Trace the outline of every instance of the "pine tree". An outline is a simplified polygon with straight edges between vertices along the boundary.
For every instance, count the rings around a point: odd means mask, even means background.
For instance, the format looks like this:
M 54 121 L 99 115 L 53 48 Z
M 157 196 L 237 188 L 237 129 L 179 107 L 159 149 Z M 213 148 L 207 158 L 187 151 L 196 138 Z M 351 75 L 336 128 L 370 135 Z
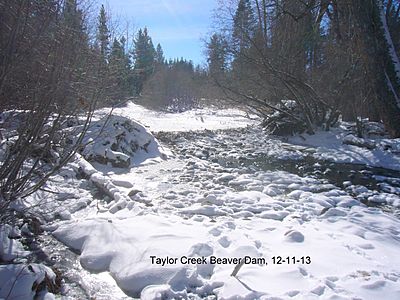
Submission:
M 147 28 L 145 26 L 144 30 L 139 29 L 138 33 L 134 41 L 134 50 L 133 54 L 134 58 L 135 89 L 137 94 L 140 94 L 143 88 L 144 83 L 150 76 L 154 72 L 156 53 L 151 37 L 148 34 Z
M 163 50 L 160 44 L 158 44 L 156 48 L 156 53 L 155 57 L 156 63 L 160 65 L 164 64 L 165 60 L 165 59 L 164 55 Z
M 124 58 L 124 50 L 120 42 L 115 38 L 111 49 L 110 58 L 110 64 L 113 62 L 122 62 Z
M 86 30 L 84 23 L 83 15 L 82 11 L 78 7 L 76 0 L 66 0 L 64 4 L 62 15 L 62 24 L 65 30 L 65 34 L 69 36 L 70 42 L 66 47 L 69 47 L 68 51 L 74 51 L 70 48 L 75 47 L 87 47 L 89 39 Z
M 101 57 L 102 57 L 106 62 L 109 54 L 109 41 L 110 35 L 109 30 L 107 24 L 107 17 L 104 5 L 102 5 L 100 11 L 100 13 L 98 19 L 98 28 L 97 37 L 99 45 Z
M 232 67 L 235 71 L 237 75 L 240 75 L 247 69 L 246 62 L 248 55 L 248 49 L 251 47 L 253 38 L 257 27 L 256 23 L 257 24 L 252 6 L 250 0 L 240 0 L 237 9 L 233 18 L 232 38 L 231 43 L 231 49 L 233 56 Z
M 227 67 L 226 51 L 227 45 L 225 40 L 221 36 L 217 34 L 213 34 L 210 39 L 207 45 L 207 58 L 209 73 L 213 78 L 219 76 L 225 72 Z
M 125 53 L 125 39 L 123 36 L 120 40 L 114 39 L 114 41 L 111 50 L 109 62 L 109 67 L 112 79 L 114 84 L 112 96 L 117 100 L 120 100 L 131 93 L 130 88 L 130 63 L 129 59 Z
M 236 52 L 239 53 L 245 49 L 250 47 L 251 43 L 250 41 L 255 33 L 256 25 L 257 24 L 253 9 L 250 0 L 240 0 L 237 9 L 233 18 L 233 24 L 232 39 Z

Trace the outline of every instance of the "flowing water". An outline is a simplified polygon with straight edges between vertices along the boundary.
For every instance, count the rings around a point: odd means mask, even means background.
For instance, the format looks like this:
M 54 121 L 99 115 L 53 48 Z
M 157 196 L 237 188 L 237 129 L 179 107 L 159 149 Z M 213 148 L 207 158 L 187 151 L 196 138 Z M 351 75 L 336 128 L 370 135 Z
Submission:
M 285 143 L 273 138 L 260 138 L 260 130 L 239 129 L 235 130 L 211 132 L 212 131 L 181 133 L 159 133 L 158 138 L 186 159 L 193 157 L 214 162 L 224 167 L 245 169 L 249 172 L 264 171 L 284 171 L 304 177 L 311 177 L 344 189 L 349 186 L 362 186 L 375 193 L 389 193 L 400 195 L 400 171 L 358 164 L 338 163 L 318 160 L 312 156 L 314 149 Z M 400 217 L 400 210 L 386 205 L 380 205 L 366 199 L 358 198 L 365 204 L 369 206 L 377 206 Z M 347 190 L 354 197 L 360 196 L 353 192 Z

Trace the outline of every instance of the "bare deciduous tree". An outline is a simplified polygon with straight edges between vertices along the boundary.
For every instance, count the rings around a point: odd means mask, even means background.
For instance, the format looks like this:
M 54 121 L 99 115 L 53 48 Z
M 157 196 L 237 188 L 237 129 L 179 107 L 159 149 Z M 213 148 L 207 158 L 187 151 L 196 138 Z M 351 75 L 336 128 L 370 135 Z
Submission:
M 91 45 L 85 26 L 86 22 L 83 9 L 77 5 L 75 0 L 16 1 L 0 0 L 1 13 L 0 34 L 0 51 L 1 55 L 0 78 L 0 107 L 3 117 L 11 116 L 16 124 L 15 131 L 8 131 L 1 142 L 0 189 L 0 206 L 2 222 L 12 215 L 12 204 L 15 200 L 28 196 L 43 186 L 48 178 L 66 164 L 81 146 L 82 139 L 92 117 L 96 102 L 102 93 L 102 78 L 97 75 L 100 62 L 99 54 Z M 72 119 L 80 119 L 77 133 L 65 130 Z M 9 109 L 19 109 L 18 115 Z M 7 119 L 2 123 L 7 126 Z

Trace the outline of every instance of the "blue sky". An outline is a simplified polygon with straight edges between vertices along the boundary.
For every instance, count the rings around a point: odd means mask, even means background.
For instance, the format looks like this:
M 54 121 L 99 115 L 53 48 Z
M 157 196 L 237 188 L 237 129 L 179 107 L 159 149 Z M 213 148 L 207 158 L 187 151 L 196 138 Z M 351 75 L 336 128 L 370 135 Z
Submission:
M 211 19 L 212 11 L 216 5 L 217 0 L 108 0 L 107 5 L 111 10 L 114 15 L 133 22 L 137 29 L 146 26 L 155 46 L 159 43 L 163 46 L 165 58 L 183 57 L 187 59 L 193 60 L 195 64 L 204 62 L 203 45 L 201 38 L 206 37 L 211 25 Z

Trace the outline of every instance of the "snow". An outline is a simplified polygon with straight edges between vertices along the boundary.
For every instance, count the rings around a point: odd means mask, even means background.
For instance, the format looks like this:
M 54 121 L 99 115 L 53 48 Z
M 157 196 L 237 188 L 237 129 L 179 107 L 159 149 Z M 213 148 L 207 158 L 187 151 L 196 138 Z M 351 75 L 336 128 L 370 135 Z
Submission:
M 378 294 L 388 299 L 400 298 L 400 273 L 396 266 L 400 265 L 400 259 L 396 254 L 400 245 L 399 219 L 385 213 L 381 209 L 367 207 L 349 193 L 360 195 L 369 191 L 366 187 L 353 185 L 348 181 L 344 190 L 326 182 L 281 171 L 254 171 L 250 169 L 223 167 L 197 155 L 198 150 L 193 148 L 192 155 L 183 159 L 176 155 L 152 165 L 140 165 L 122 173 L 109 172 L 105 175 L 120 193 L 133 195 L 124 207 L 114 210 L 114 206 L 106 205 L 100 214 L 96 211 L 63 223 L 52 233 L 62 242 L 81 253 L 80 262 L 88 270 L 94 272 L 109 272 L 124 292 L 131 296 L 146 299 L 205 297 L 214 295 L 219 299 L 269 299 L 275 297 L 284 299 L 343 298 L 358 298 L 373 299 Z M 336 130 L 337 141 L 332 141 L 335 131 L 323 139 L 319 136 L 322 148 L 328 140 L 341 152 L 348 146 L 346 156 L 360 147 L 342 144 L 343 130 Z M 298 260 L 310 258 L 311 263 L 274 264 L 272 257 L 294 257 Z M 397 201 L 396 195 L 388 193 L 370 194 L 371 200 L 385 199 L 386 203 Z M 243 264 L 234 277 L 230 276 L 237 265 L 233 261 L 249 257 L 258 263 Z M 196 138 L 199 147 L 210 148 L 205 141 L 216 137 Z M 227 150 L 234 160 L 242 156 L 232 150 Z M 382 177 L 381 181 L 389 184 L 390 178 Z M 372 151 L 367 149 L 360 162 Z M 259 259 L 265 259 L 266 264 L 259 264 Z M 97 175 L 88 168 L 88 174 Z
M 387 173 L 367 177 L 377 182 L 376 187 L 358 184 L 345 177 L 339 185 L 309 174 L 298 175 L 282 170 L 286 161 L 293 161 L 298 169 L 306 158 L 313 157 L 311 164 L 316 168 L 326 166 L 325 161 L 357 163 L 398 169 L 400 142 L 379 137 L 359 139 L 351 135 L 345 124 L 328 132 L 317 132 L 315 136 L 293 137 L 286 142 L 266 135 L 255 125 L 258 121 L 247 118 L 243 112 L 231 109 L 218 111 L 204 109 L 175 114 L 152 112 L 129 102 L 126 108 L 114 109 L 114 115 L 103 128 L 106 110 L 95 113 L 98 119 L 84 142 L 91 142 L 88 147 L 48 182 L 45 188 L 56 193 L 50 194 L 40 191 L 25 200 L 24 205 L 35 204 L 48 222 L 43 228 L 79 255 L 80 264 L 89 274 L 88 282 L 99 291 L 99 282 L 114 280 L 113 289 L 121 290 L 129 296 L 144 299 L 350 299 L 400 299 L 400 258 L 397 254 L 400 246 L 400 219 L 381 207 L 385 205 L 395 208 L 400 206 L 400 179 Z M 27 281 L 18 283 L 25 299 L 32 299 L 31 283 L 43 278 L 44 270 L 27 276 Z M 9 273 L 15 277 L 22 267 L 1 266 L 0 277 L 6 287 L 10 285 Z M 26 229 L 8 227 L 1 232 L 4 242 L 9 243 Z M 117 157 L 130 160 L 129 167 L 117 167 L 111 163 Z M 96 155 L 107 158 L 107 163 L 87 160 Z M 16 241 L 10 253 L 15 256 L 21 249 Z M 284 163 L 277 168 L 268 163 L 277 158 Z M 163 144 L 163 131 L 168 131 L 169 144 Z M 95 295 L 96 299 L 107 299 L 113 295 Z M 98 200 L 93 197 L 97 190 L 103 196 Z M 158 132 L 159 141 L 149 131 Z M 214 131 L 230 128 L 228 133 Z M 368 144 L 371 149 L 355 145 Z M 120 293 L 114 299 L 123 299 Z M 367 207 L 371 203 L 378 207 Z M 278 264 L 279 257 L 284 263 Z
M 146 160 L 153 158 L 167 158 L 168 152 L 163 150 L 162 148 L 148 130 L 138 123 L 128 118 L 120 116 L 113 115 L 104 117 L 99 120 L 92 123 L 85 136 L 83 143 L 85 147 L 83 155 L 87 160 L 97 162 L 104 164 L 110 162 L 113 167 L 130 167 L 141 164 Z
M 19 240 L 15 239 L 19 234 L 17 233 L 18 229 L 12 226 L 6 224 L 4 225 L 0 225 L 0 260 L 3 261 L 9 262 L 17 258 L 25 257 L 30 253 L 24 250 L 23 246 Z
M 127 117 L 133 120 L 143 124 L 152 132 L 158 132 L 163 131 L 167 132 L 186 131 L 211 130 L 235 128 L 245 127 L 249 125 L 254 125 L 259 123 L 260 119 L 254 115 L 250 115 L 238 109 L 211 109 L 207 108 L 201 109 L 195 109 L 179 113 L 168 113 L 152 111 L 132 102 L 128 102 L 125 107 L 118 108 L 114 109 L 113 114 Z M 107 115 L 109 109 L 104 109 L 97 112 L 101 116 Z
M 284 297 L 295 293 L 298 300 L 317 294 L 327 298 L 340 295 L 354 297 L 362 295 L 368 300 L 378 293 L 385 293 L 385 299 L 397 299 L 400 295 L 400 274 L 396 266 L 400 265 L 400 259 L 396 254 L 400 245 L 398 227 L 399 221 L 375 209 L 370 209 L 359 205 L 348 209 L 331 209 L 325 214 L 304 223 L 301 218 L 287 217 L 281 221 L 259 218 L 235 220 L 228 216 L 222 217 L 216 223 L 209 220 L 197 221 L 176 216 L 160 214 L 149 214 L 137 216 L 122 216 L 104 219 L 92 218 L 63 224 L 53 234 L 69 246 L 81 251 L 81 262 L 84 267 L 94 272 L 109 271 L 123 290 L 131 296 L 144 298 L 165 295 L 207 294 L 214 293 L 221 299 L 251 299 L 257 295 Z M 255 258 L 264 257 L 269 265 L 247 264 L 242 267 L 236 278 L 229 277 L 235 264 L 210 264 L 212 256 L 219 258 L 241 258 L 248 256 Z M 272 256 L 311 257 L 312 263 L 308 265 L 272 265 Z M 164 265 L 152 263 L 152 257 L 165 259 L 169 257 L 173 261 Z M 186 257 L 205 258 L 205 264 L 200 260 L 193 263 L 180 260 Z
M 15 264 L 11 265 L 0 265 L 0 299 L 18 299 L 22 300 L 27 299 L 33 299 L 37 291 L 38 285 L 46 279 L 54 282 L 55 278 L 54 272 L 46 266 L 37 264 L 31 264 L 27 265 L 23 264 Z M 41 292 L 43 299 L 54 299 L 52 294 L 44 290 Z
M 360 139 L 350 135 L 344 123 L 343 125 L 332 129 L 329 131 L 318 131 L 313 135 L 305 134 L 301 136 L 290 137 L 288 142 L 295 144 L 311 148 L 314 152 L 313 157 L 320 160 L 331 161 L 337 163 L 343 163 L 362 164 L 374 167 L 379 167 L 396 170 L 400 170 L 400 156 L 398 150 L 400 147 L 400 139 L 393 139 L 388 142 L 387 139 L 381 138 Z M 349 140 L 356 142 L 364 142 L 371 146 L 376 145 L 373 149 L 342 143 Z M 385 145 L 389 145 L 389 150 L 385 150 Z

